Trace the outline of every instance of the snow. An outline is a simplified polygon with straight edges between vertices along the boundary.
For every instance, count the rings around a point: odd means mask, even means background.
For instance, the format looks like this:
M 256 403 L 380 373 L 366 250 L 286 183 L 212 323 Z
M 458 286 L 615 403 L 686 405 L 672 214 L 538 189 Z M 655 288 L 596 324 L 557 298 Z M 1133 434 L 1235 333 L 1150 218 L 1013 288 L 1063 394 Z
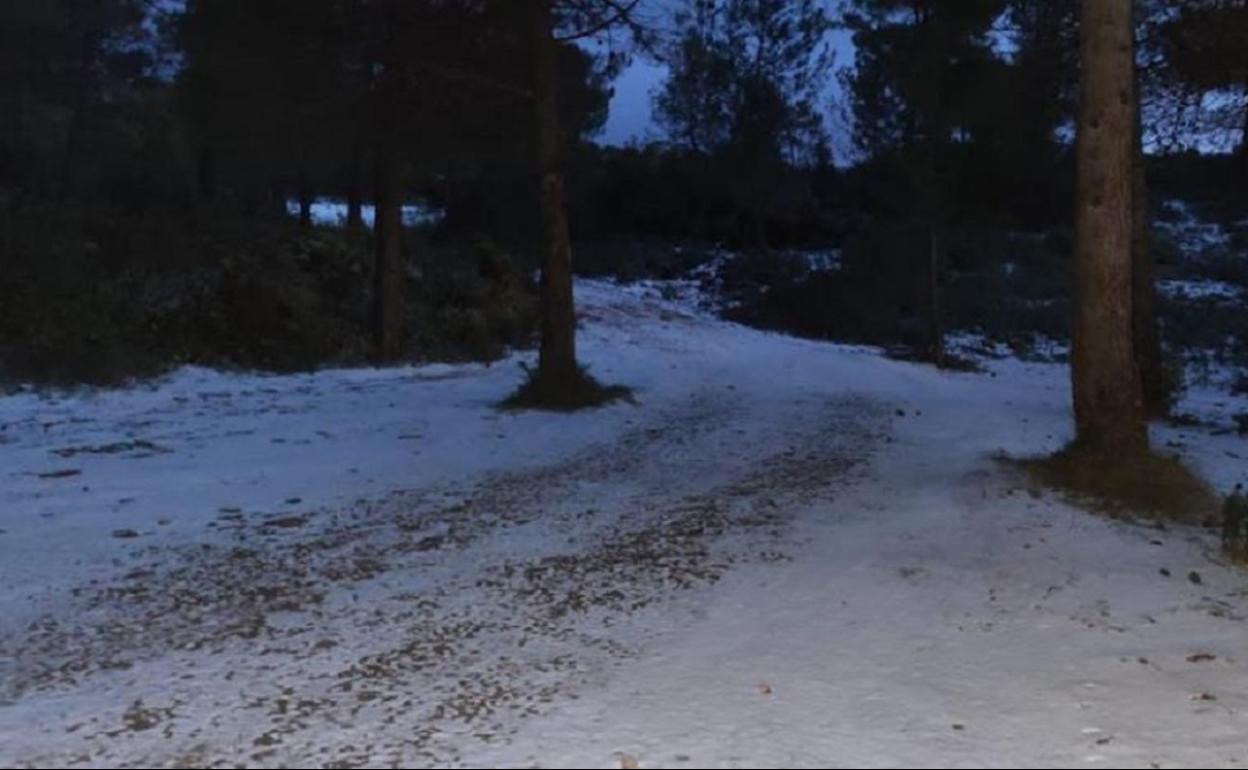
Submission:
M 1158 289 L 1164 296 L 1188 300 L 1237 301 L 1243 297 L 1245 292 L 1241 287 L 1222 281 L 1206 279 L 1170 279 L 1158 281 Z
M 311 217 L 313 224 L 319 226 L 340 227 L 346 224 L 348 213 L 348 207 L 346 202 L 334 199 L 318 198 L 311 203 Z M 416 227 L 436 223 L 442 218 L 442 211 L 422 205 L 403 205 L 401 209 L 402 224 L 407 227 Z M 375 207 L 370 204 L 361 205 L 361 218 L 366 227 L 372 228 L 375 221 Z M 291 199 L 286 202 L 287 213 L 291 216 L 298 216 L 300 212 L 300 205 L 298 200 Z
M 804 252 L 802 255 L 809 271 L 813 273 L 824 272 L 836 272 L 842 269 L 843 262 L 841 249 L 829 249 Z
M 1222 223 L 1202 219 L 1195 206 L 1188 202 L 1180 199 L 1171 199 L 1163 202 L 1162 206 L 1165 216 L 1154 224 L 1155 228 L 1163 233 L 1174 242 L 1184 257 L 1193 258 L 1226 250 L 1232 245 L 1231 235 Z
M 996 457 L 1047 453 L 1070 439 L 1068 372 L 1062 365 L 985 358 L 983 373 L 949 373 L 885 358 L 875 351 L 762 333 L 711 318 L 695 283 L 622 285 L 579 282 L 580 352 L 599 378 L 634 386 L 637 401 L 572 415 L 499 412 L 492 406 L 517 384 L 522 353 L 500 364 L 330 371 L 281 377 L 187 369 L 145 388 L 0 397 L 0 761 L 6 766 L 485 766 L 526 767 L 1241 766 L 1248 758 L 1248 579 L 1220 561 L 1213 532 L 1107 521 L 1030 484 Z M 1198 427 L 1155 426 L 1154 443 L 1180 453 L 1222 491 L 1245 479 L 1248 442 L 1225 428 L 1244 400 L 1198 387 L 1181 408 L 1201 418 Z

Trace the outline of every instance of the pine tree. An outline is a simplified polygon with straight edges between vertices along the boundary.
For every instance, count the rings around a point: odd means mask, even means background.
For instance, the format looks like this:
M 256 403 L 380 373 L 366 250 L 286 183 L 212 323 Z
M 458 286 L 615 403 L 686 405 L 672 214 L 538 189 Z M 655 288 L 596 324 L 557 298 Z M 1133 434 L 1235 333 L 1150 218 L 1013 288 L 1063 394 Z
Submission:
M 640 0 L 524 0 L 515 4 L 521 17 L 516 20 L 525 34 L 531 61 L 531 78 L 526 87 L 532 100 L 540 225 L 541 285 L 541 338 L 538 367 L 513 403 L 567 408 L 591 404 L 618 395 L 618 391 L 602 388 L 582 371 L 576 353 L 576 330 L 570 229 L 568 219 L 564 150 L 566 139 L 560 105 L 559 46 L 629 28 L 636 36 L 642 33 L 638 23 Z
M 846 74 L 846 81 L 859 149 L 870 157 L 897 157 L 905 168 L 913 191 L 912 219 L 914 227 L 922 232 L 926 353 L 927 358 L 941 366 L 946 361 L 940 299 L 951 198 L 956 170 L 951 151 L 952 137 L 970 126 L 984 72 L 995 58 L 987 32 L 993 21 L 1002 16 L 1005 6 L 998 0 L 966 0 L 956 3 L 940 3 L 929 0 L 851 0 L 844 21 L 853 31 L 857 57 L 855 70 Z
M 820 103 L 833 58 L 826 37 L 832 23 L 821 4 L 814 0 L 691 0 L 677 16 L 678 39 L 662 54 L 671 74 L 655 98 L 656 113 L 672 144 L 700 155 L 723 170 L 737 203 L 749 213 L 756 246 L 767 249 L 765 211 L 781 186 L 787 167 L 812 164 L 825 155 L 827 140 Z

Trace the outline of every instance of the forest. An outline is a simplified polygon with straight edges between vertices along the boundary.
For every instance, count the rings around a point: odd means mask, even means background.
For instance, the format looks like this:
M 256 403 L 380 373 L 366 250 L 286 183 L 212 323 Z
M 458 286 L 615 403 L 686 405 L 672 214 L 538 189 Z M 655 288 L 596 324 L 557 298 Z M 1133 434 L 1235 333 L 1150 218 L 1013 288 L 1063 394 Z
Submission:
M 1231 766 L 1248 758 L 1248 660 L 1241 659 L 1248 588 L 1248 0 L 0 0 L 0 628 L 0 761 L 9 766 L 734 766 Z M 621 119 L 643 128 L 622 139 L 607 129 Z

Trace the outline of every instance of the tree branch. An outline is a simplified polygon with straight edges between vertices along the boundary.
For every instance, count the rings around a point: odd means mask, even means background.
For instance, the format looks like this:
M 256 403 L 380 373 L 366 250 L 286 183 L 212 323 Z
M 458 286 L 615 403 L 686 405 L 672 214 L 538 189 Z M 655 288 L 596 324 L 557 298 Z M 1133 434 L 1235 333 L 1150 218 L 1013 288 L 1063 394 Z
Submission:
M 559 43 L 570 42 L 594 36 L 616 25 L 629 19 L 640 4 L 640 0 L 631 0 L 624 6 L 614 0 L 600 0 L 601 3 L 614 11 L 614 13 L 587 28 L 565 35 L 553 35 L 555 41 Z

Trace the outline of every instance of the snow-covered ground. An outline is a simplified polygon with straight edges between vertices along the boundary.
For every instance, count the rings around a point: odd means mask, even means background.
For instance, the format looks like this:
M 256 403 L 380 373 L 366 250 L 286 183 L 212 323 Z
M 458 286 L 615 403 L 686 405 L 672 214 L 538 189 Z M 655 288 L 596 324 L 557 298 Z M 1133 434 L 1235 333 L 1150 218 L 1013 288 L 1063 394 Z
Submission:
M 1164 296 L 1192 300 L 1219 300 L 1236 301 L 1242 299 L 1245 291 L 1238 286 L 1222 281 L 1211 280 L 1175 279 L 1158 281 L 1158 289 Z
M 1206 221 L 1202 219 L 1194 206 L 1186 201 L 1179 199 L 1172 199 L 1162 202 L 1162 208 L 1166 215 L 1153 226 L 1162 232 L 1174 242 L 1184 256 L 1189 257 L 1228 248 L 1231 243 L 1230 235 L 1222 223 Z
M 1051 451 L 1071 433 L 1065 367 L 989 359 L 984 373 L 944 373 L 852 348 L 789 338 L 720 322 L 695 309 L 694 286 L 578 284 L 582 355 L 601 379 L 633 385 L 637 402 L 574 415 L 497 412 L 493 407 L 519 380 L 517 363 L 346 371 L 278 377 L 186 370 L 147 388 L 50 396 L 27 393 L 0 398 L 0 761 L 6 766 L 507 766 L 511 767 L 1008 766 L 1241 767 L 1248 759 L 1248 574 L 1221 564 L 1212 532 L 1117 523 L 1077 510 L 993 458 Z M 1248 476 L 1248 443 L 1227 428 L 1242 403 L 1215 392 L 1194 391 L 1184 408 L 1208 423 L 1202 428 L 1156 427 L 1154 442 L 1179 453 L 1224 491 Z

